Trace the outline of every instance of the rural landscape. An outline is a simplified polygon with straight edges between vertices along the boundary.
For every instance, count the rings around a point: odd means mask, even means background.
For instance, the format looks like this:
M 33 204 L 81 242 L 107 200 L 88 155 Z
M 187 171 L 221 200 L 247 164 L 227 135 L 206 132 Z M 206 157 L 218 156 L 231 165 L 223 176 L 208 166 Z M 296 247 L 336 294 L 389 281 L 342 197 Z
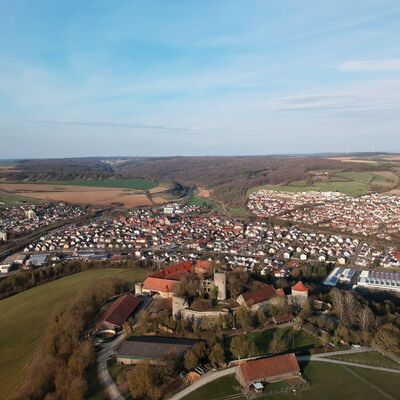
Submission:
M 400 2 L 396 0 L 275 1 L 255 0 L 50 1 L 0 0 L 0 400 L 400 400 Z

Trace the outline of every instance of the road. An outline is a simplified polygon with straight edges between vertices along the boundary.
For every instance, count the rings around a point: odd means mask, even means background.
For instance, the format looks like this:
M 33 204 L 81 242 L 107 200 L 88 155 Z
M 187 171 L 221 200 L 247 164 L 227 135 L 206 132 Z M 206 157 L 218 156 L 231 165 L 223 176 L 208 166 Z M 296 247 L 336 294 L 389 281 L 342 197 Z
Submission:
M 97 355 L 97 369 L 99 381 L 106 392 L 108 397 L 112 400 L 126 400 L 121 394 L 117 386 L 113 380 L 108 370 L 107 361 L 114 352 L 117 346 L 124 340 L 125 336 L 126 335 L 122 334 L 110 342 L 102 345 L 102 349 Z
M 225 376 L 235 374 L 237 367 L 232 367 L 219 371 L 215 372 L 211 372 L 202 376 L 200 379 L 188 387 L 173 396 L 167 400 L 180 400 L 194 391 L 207 384 L 215 380 Z
M 108 397 L 112 400 L 125 400 L 124 396 L 120 392 L 117 386 L 113 380 L 108 370 L 107 363 L 108 359 L 115 354 L 115 351 L 120 344 L 125 338 L 125 334 L 123 333 L 110 342 L 101 344 L 102 350 L 97 353 L 97 370 L 99 382 L 106 392 Z M 151 297 L 141 297 L 142 303 L 139 310 L 134 317 L 132 324 L 136 325 L 139 315 L 146 309 L 147 309 L 153 300 Z

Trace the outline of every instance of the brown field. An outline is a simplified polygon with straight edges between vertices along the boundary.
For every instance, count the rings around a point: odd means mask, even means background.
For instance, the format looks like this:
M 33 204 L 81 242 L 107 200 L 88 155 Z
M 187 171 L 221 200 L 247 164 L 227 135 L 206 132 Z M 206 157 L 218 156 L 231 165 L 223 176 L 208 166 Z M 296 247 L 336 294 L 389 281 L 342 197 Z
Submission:
M 332 158 L 327 158 L 325 159 L 332 160 L 340 161 L 344 162 L 361 163 L 377 164 L 377 161 L 370 160 L 358 159 L 351 157 L 330 157 Z
M 199 196 L 206 198 L 209 198 L 211 194 L 211 190 L 206 189 L 204 188 L 200 188 L 200 186 L 197 190 Z
M 44 184 L 36 184 L 20 183 L 16 184 L 6 183 L 0 183 L 0 189 L 11 193 L 42 200 L 48 200 L 63 201 L 72 203 L 98 205 L 119 205 L 131 208 L 141 206 L 151 205 L 152 204 L 143 191 L 130 189 L 91 187 Z M 164 198 L 162 202 L 167 202 Z

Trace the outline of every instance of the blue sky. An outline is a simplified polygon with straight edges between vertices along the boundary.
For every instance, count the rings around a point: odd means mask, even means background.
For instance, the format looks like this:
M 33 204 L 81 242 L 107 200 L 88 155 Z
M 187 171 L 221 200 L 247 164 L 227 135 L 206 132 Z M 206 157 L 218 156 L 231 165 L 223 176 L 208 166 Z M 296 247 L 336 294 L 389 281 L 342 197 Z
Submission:
M 0 4 L 0 158 L 126 155 L 202 155 L 302 153 L 384 150 L 400 152 L 400 4 L 399 0 L 309 1 L 206 0 L 68 1 L 36 1 L 2 0 Z

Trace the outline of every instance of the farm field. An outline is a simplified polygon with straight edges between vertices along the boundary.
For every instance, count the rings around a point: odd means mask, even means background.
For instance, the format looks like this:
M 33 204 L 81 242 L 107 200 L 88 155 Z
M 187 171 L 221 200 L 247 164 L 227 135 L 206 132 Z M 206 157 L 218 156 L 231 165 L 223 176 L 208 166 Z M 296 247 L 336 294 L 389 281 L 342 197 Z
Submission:
M 48 184 L 60 185 L 75 186 L 93 187 L 114 188 L 136 189 L 139 190 L 150 190 L 156 188 L 158 185 L 158 183 L 142 179 L 136 178 L 132 178 L 128 179 L 110 179 L 90 181 L 91 180 L 74 180 L 66 181 L 48 182 Z
M 120 278 L 129 279 L 143 279 L 147 273 L 143 270 L 137 269 L 98 269 L 83 272 L 41 285 L 0 301 L 0 395 L 1 400 L 6 399 L 24 377 L 25 371 L 38 345 L 49 319 L 55 311 L 59 307 L 83 288 L 94 285 L 102 279 Z
M 330 364 L 314 361 L 305 365 L 301 365 L 303 375 L 311 382 L 311 386 L 307 389 L 294 394 L 290 393 L 269 395 L 264 397 L 257 397 L 261 400 L 271 399 L 276 400 L 290 400 L 294 399 L 303 400 L 327 400 L 348 399 L 357 400 L 398 399 L 398 394 L 400 390 L 400 381 L 397 374 L 365 369 L 356 367 L 351 367 L 334 364 Z M 245 400 L 244 396 L 240 395 L 240 391 L 236 382 L 233 376 L 228 376 L 211 383 L 185 397 L 185 400 L 217 399 L 221 400 L 226 399 Z M 213 396 L 217 391 L 218 395 Z
M 322 191 L 337 191 L 352 196 L 359 196 L 367 194 L 370 191 L 376 186 L 383 190 L 389 190 L 397 186 L 399 182 L 399 178 L 392 171 L 384 171 L 382 172 L 339 172 L 332 176 L 330 181 L 320 181 L 316 182 L 312 185 L 308 185 L 305 181 L 294 182 L 288 185 L 265 185 L 254 187 L 248 191 L 248 195 L 262 189 L 275 190 L 286 192 Z
M 6 192 L 0 190 L 0 209 L 3 208 L 23 203 L 23 202 L 27 202 L 31 203 L 33 202 L 37 202 L 39 201 L 32 198 L 21 196 Z
M 57 184 L 12 183 L 0 183 L 0 189 L 16 195 L 34 198 L 41 200 L 45 200 L 64 201 L 73 203 L 106 206 L 118 205 L 131 208 L 139 206 L 145 206 L 153 204 L 146 195 L 143 190 L 106 187 L 88 186 L 77 186 Z M 156 202 L 163 203 L 161 196 Z

